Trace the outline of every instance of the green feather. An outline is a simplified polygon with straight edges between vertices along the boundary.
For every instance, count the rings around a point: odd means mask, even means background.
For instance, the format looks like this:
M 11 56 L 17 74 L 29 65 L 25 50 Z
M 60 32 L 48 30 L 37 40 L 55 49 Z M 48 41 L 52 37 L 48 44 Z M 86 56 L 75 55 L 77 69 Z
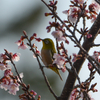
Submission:
M 60 79 L 62 80 L 61 76 L 59 72 L 59 70 L 58 70 L 56 65 L 54 66 L 55 65 L 51 66 L 49 65 L 52 65 L 54 58 L 53 57 L 54 53 L 56 53 L 55 45 L 54 44 L 52 40 L 48 38 L 47 38 L 42 40 L 43 44 L 43 46 L 41 52 L 42 60 L 45 66 L 49 66 L 47 67 L 49 68 L 59 75 Z

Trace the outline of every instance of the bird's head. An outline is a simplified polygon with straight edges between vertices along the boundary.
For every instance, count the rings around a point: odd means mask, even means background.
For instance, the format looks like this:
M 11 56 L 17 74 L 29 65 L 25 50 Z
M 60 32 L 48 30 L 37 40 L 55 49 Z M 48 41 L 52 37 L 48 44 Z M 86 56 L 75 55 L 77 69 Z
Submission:
M 43 47 L 45 49 L 50 49 L 55 48 L 54 43 L 50 38 L 44 38 L 46 39 L 42 39 Z

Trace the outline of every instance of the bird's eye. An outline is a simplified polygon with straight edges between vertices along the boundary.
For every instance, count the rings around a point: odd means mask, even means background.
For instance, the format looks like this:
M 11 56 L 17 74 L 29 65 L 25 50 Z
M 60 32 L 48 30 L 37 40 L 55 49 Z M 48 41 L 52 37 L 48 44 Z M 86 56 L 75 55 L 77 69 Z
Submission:
M 49 44 L 49 41 L 47 40 L 46 39 L 45 44 Z

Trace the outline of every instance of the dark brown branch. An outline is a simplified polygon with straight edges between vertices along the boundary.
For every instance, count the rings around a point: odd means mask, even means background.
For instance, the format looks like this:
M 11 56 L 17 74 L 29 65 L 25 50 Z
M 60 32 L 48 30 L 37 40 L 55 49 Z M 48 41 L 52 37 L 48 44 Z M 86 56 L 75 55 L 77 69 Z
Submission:
M 89 44 L 93 43 L 95 39 L 98 34 L 98 33 L 100 26 L 100 13 L 97 18 L 91 28 L 89 32 L 90 35 L 91 33 L 92 37 L 93 38 L 87 39 L 86 38 L 82 46 L 88 53 L 91 47 Z M 70 95 L 76 80 L 76 76 L 74 75 L 74 71 L 73 73 L 69 73 L 69 74 L 64 87 L 61 95 L 61 99 L 59 100 L 68 100 L 68 99 Z M 82 66 L 85 60 L 86 59 L 82 57 L 79 61 L 78 59 L 74 64 L 75 69 L 76 68 L 77 73 L 79 73 Z M 80 50 L 78 54 L 80 54 L 78 55 L 82 54 L 82 50 Z
M 48 87 L 48 88 L 53 95 L 56 99 L 58 98 L 51 87 L 47 78 L 44 72 L 43 67 L 41 64 L 37 54 L 36 54 L 34 49 L 33 49 L 30 39 L 29 41 L 27 34 L 26 37 L 29 43 L 28 46 L 30 46 L 31 49 L 30 49 L 35 55 L 37 60 L 42 73 L 44 77 L 46 83 Z
M 31 95 L 27 88 L 26 84 L 25 84 L 20 76 L 16 66 L 12 59 L 11 55 L 9 54 L 8 53 L 5 49 L 6 52 L 4 53 L 7 55 L 11 62 L 14 67 L 16 73 L 19 79 L 19 80 L 15 77 L 13 78 L 16 78 L 17 82 L 21 85 L 26 93 L 30 96 L 29 99 L 30 100 L 34 100 L 36 99 L 32 96 L 34 95 Z M 31 98 L 30 99 L 30 97 L 31 97 Z
M 48 8 L 59 21 L 64 25 L 65 25 L 66 29 L 68 29 L 68 31 L 72 34 L 73 34 L 72 30 L 63 22 L 57 14 L 53 12 L 53 11 L 47 4 L 44 0 L 41 0 Z
M 16 73 L 18 77 L 21 82 L 22 84 L 23 82 L 20 76 L 15 64 L 14 63 L 11 56 L 7 51 L 6 49 L 5 52 L 6 56 L 7 55 L 11 62 L 14 67 Z
M 80 60 L 78 60 L 74 63 L 74 66 L 75 67 L 78 74 L 86 58 L 91 61 L 90 63 L 92 63 L 92 60 L 98 65 L 99 68 L 100 64 L 96 63 L 95 59 L 93 59 L 89 56 L 88 52 L 89 52 L 90 49 L 91 48 L 91 44 L 94 42 L 95 39 L 98 34 L 99 31 L 99 28 L 100 28 L 100 23 L 99 23 L 100 22 L 100 14 L 98 16 L 95 22 L 91 28 L 89 32 L 89 34 L 91 34 L 92 35 L 92 38 L 89 39 L 87 38 L 84 40 L 84 42 L 82 46 L 78 43 L 78 40 L 75 38 L 75 36 L 72 38 L 72 37 L 69 38 L 80 48 L 80 50 L 78 54 L 80 55 L 80 54 L 83 54 L 84 53 L 84 56 L 86 56 L 85 58 L 83 57 Z M 69 73 L 68 78 L 67 79 L 63 90 L 62 93 L 60 97 L 59 100 L 68 100 L 69 97 L 72 90 L 76 80 L 76 76 L 74 75 L 74 71 L 72 71 L 72 73 Z M 52 9 L 46 3 L 44 0 L 41 0 L 49 9 L 53 14 L 66 28 L 73 35 L 73 32 L 70 30 L 70 28 L 62 21 L 58 15 L 53 12 Z M 97 70 L 98 73 L 100 74 L 100 70 L 96 66 L 93 67 Z M 90 60 L 91 58 L 92 60 Z M 66 35 L 66 34 L 65 34 Z M 73 38 L 74 38 L 74 39 Z M 72 69 L 71 69 L 72 70 Z
M 95 0 L 99 5 L 100 5 L 100 0 Z
M 63 49 L 64 51 L 67 56 L 68 57 L 66 57 L 72 69 L 70 72 L 74 72 L 74 75 L 76 75 L 76 77 L 78 80 L 79 84 L 81 84 L 80 78 L 79 77 L 75 68 L 70 60 L 70 58 L 69 58 L 67 53 L 66 52 L 65 48 L 63 46 Z
M 76 31 L 80 34 L 82 34 L 81 31 L 79 31 L 76 27 Z M 67 22 L 71 24 L 70 25 L 74 28 L 74 25 L 69 21 Z
M 100 46 L 100 44 L 92 44 L 92 47 L 96 47 Z

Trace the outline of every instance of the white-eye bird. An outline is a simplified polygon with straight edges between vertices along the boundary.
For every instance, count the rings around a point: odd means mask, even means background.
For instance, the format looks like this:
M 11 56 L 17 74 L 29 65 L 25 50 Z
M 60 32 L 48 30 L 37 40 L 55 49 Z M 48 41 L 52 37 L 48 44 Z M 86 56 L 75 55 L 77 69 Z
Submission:
M 50 38 L 44 38 L 46 39 L 41 39 L 43 44 L 43 46 L 41 50 L 41 54 L 42 60 L 44 64 L 47 68 L 49 68 L 58 74 L 61 80 L 62 80 L 62 78 L 59 72 L 59 69 L 58 69 L 56 64 L 53 65 L 53 59 L 54 61 L 53 56 L 55 52 L 56 54 L 56 51 L 54 43 Z M 50 66 L 51 65 L 53 66 Z

